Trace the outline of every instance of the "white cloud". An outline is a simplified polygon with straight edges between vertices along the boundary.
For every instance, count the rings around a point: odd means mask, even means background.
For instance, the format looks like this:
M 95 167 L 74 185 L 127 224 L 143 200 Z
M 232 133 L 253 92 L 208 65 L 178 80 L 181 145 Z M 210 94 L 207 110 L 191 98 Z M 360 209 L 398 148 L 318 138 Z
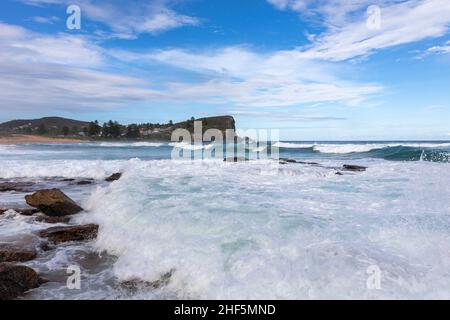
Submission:
M 427 53 L 447 54 L 450 53 L 450 45 L 446 45 L 442 46 L 434 46 L 428 49 L 427 48 Z
M 127 39 L 133 39 L 139 34 L 145 33 L 154 34 L 185 26 L 194 26 L 200 23 L 199 19 L 186 15 L 180 14 L 169 8 L 169 0 L 147 1 L 127 1 L 126 4 L 122 1 L 106 1 L 80 0 L 76 2 L 81 8 L 82 15 L 94 21 L 102 23 L 108 26 L 113 32 L 114 36 Z M 27 4 L 34 5 L 68 5 L 73 4 L 73 0 L 19 0 Z
M 313 59 L 305 58 L 303 54 L 297 50 L 285 51 L 279 51 L 268 54 L 255 52 L 243 47 L 228 47 L 213 51 L 200 53 L 174 49 L 140 54 L 125 52 L 117 52 L 113 53 L 117 58 L 131 62 L 163 63 L 178 68 L 191 71 L 209 79 L 207 81 L 192 83 L 173 82 L 168 84 L 169 92 L 183 99 L 213 103 L 220 103 L 252 107 L 279 106 L 287 106 L 305 103 L 313 103 L 327 101 L 339 102 L 351 105 L 357 104 L 374 94 L 379 92 L 383 89 L 377 84 L 362 84 L 346 81 L 339 76 L 340 67 Z
M 149 89 L 150 83 L 141 79 L 98 70 L 105 66 L 106 58 L 102 48 L 92 44 L 86 38 L 63 34 L 51 36 L 34 33 L 21 27 L 0 23 L 0 72 L 2 76 L 0 80 L 0 105 L 11 110 L 29 110 L 46 112 L 59 109 L 106 108 L 124 106 L 134 101 L 149 101 L 153 99 L 164 99 L 164 93 Z
M 55 16 L 46 17 L 40 16 L 35 16 L 29 19 L 37 23 L 44 24 L 53 24 L 61 20 L 59 18 Z
M 58 64 L 69 64 L 73 66 L 99 66 L 102 62 L 102 57 L 101 48 L 88 42 L 85 38 L 64 34 L 59 34 L 55 36 L 50 36 L 34 33 L 22 27 L 0 23 L 0 44 L 2 48 L 0 52 L 0 59 L 4 61 L 49 63 Z
M 302 49 L 307 57 L 333 61 L 340 61 L 368 55 L 380 49 L 416 42 L 429 38 L 442 36 L 448 32 L 450 24 L 450 2 L 446 0 L 389 0 L 376 2 L 381 6 L 381 30 L 371 30 L 367 27 L 365 9 L 374 1 L 362 0 L 352 0 L 343 2 L 335 0 L 318 2 L 299 0 L 284 1 L 278 0 L 267 0 L 280 9 L 291 9 L 302 8 L 309 9 L 312 5 L 311 12 L 320 14 L 325 23 L 326 31 L 319 35 L 314 37 L 311 45 Z

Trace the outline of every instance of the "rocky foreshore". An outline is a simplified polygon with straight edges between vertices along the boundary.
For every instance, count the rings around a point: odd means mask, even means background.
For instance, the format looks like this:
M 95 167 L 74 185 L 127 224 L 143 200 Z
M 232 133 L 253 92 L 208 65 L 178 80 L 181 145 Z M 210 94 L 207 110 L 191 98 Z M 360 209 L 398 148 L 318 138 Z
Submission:
M 37 190 L 25 196 L 24 199 L 29 208 L 0 208 L 0 216 L 12 213 L 33 218 L 35 222 L 42 223 L 44 228 L 33 234 L 39 241 L 21 241 L 13 243 L 5 243 L 0 241 L 0 300 L 7 300 L 19 298 L 30 290 L 37 288 L 47 281 L 37 271 L 23 264 L 37 259 L 40 253 L 55 249 L 59 245 L 67 245 L 93 240 L 97 237 L 99 226 L 95 224 L 77 225 L 70 224 L 71 216 L 84 212 L 83 208 L 58 188 Z M 1 182 L 0 187 L 0 192 L 25 192 L 33 189 L 34 185 L 32 182 L 23 183 L 11 182 Z M 121 179 L 122 173 L 115 173 L 105 180 L 109 182 Z M 95 182 L 90 180 L 83 180 L 67 179 L 66 183 L 76 183 L 76 185 L 88 185 L 88 183 L 77 183 L 83 181 Z M 54 227 L 45 228 L 43 224 L 58 224 Z

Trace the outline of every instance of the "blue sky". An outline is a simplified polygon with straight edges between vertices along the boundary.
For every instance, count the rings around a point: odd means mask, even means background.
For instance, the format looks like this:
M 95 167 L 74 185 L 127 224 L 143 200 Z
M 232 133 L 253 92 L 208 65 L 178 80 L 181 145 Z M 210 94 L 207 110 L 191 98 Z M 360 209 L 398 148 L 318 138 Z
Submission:
M 446 0 L 194 0 L 119 1 L 65 0 L 2 0 L 0 8 L 0 121 L 56 115 L 80 119 L 105 121 L 112 119 L 125 123 L 177 121 L 192 117 L 232 114 L 240 128 L 280 129 L 283 140 L 390 140 L 399 139 L 450 140 L 450 2 Z M 69 30 L 66 25 L 68 6 L 74 4 L 81 8 L 81 30 Z

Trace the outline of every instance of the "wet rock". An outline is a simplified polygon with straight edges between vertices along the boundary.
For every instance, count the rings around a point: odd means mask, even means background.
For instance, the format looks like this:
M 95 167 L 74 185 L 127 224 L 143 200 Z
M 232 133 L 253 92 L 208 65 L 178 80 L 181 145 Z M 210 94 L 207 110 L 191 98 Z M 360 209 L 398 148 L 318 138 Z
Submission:
M 225 157 L 224 162 L 235 162 L 233 163 L 241 162 L 245 162 L 249 160 L 244 157 L 228 157 L 230 158 L 226 158 Z
M 337 172 L 334 174 L 340 176 L 345 175 L 343 173 L 338 171 L 339 172 Z
M 99 226 L 94 224 L 87 225 L 76 226 L 60 227 L 53 227 L 39 232 L 39 236 L 43 238 L 48 238 L 52 242 L 56 244 L 62 243 L 66 242 L 77 241 L 91 240 L 97 238 L 98 230 Z
M 0 209 L 0 215 L 5 213 L 7 211 L 11 210 L 20 214 L 21 215 L 27 216 L 31 216 L 35 214 L 41 212 L 37 209 L 32 209 L 24 208 L 26 209 L 20 208 L 22 209 L 14 208 L 12 209 Z
M 32 260 L 36 258 L 37 254 L 36 250 L 33 249 L 21 248 L 7 244 L 0 244 L 0 262 L 23 262 Z
M 280 161 L 287 163 L 297 163 L 297 161 L 292 159 L 286 158 L 280 158 Z
M 27 204 L 38 209 L 44 213 L 49 216 L 63 216 L 75 214 L 84 210 L 79 206 L 71 199 L 58 189 L 50 189 L 48 190 L 42 190 L 38 191 L 31 195 L 27 195 L 25 198 Z
M 2 182 L 4 183 L 0 183 L 0 192 L 29 192 L 33 189 L 30 188 L 34 185 L 30 182 Z
M 40 283 L 40 279 L 38 274 L 32 269 L 28 267 L 15 265 L 4 263 L 0 263 L 0 300 L 9 300 L 14 299 L 21 296 L 25 293 L 30 290 L 38 287 Z
M 284 162 L 281 164 L 292 163 L 308 165 L 320 165 L 319 163 L 315 162 L 308 162 L 300 161 L 292 159 L 286 158 L 280 158 L 280 162 Z
M 82 180 L 75 183 L 78 185 L 88 185 L 93 184 L 93 181 L 91 180 Z
M 347 171 L 358 172 L 362 172 L 366 171 L 367 167 L 355 165 L 344 165 L 342 169 L 342 170 Z
M 159 280 L 153 281 L 145 281 L 138 279 L 133 279 L 121 282 L 120 285 L 123 288 L 132 293 L 136 293 L 142 290 L 143 289 L 158 289 L 167 285 L 168 285 L 175 271 L 174 269 L 173 269 L 168 272 L 162 275 Z
M 62 179 L 61 181 L 66 182 L 72 182 L 76 180 L 77 179 L 69 178 L 64 178 L 66 179 Z
M 119 172 L 112 174 L 112 175 L 105 179 L 105 181 L 110 182 L 116 181 L 120 179 L 121 177 L 122 179 L 122 173 L 120 172 Z
M 43 242 L 39 244 L 39 249 L 45 252 L 47 252 L 53 250 L 55 247 L 52 245 L 47 241 Z
M 36 217 L 36 221 L 50 224 L 64 223 L 68 223 L 69 222 L 71 218 L 69 216 L 55 217 L 44 215 L 40 215 Z

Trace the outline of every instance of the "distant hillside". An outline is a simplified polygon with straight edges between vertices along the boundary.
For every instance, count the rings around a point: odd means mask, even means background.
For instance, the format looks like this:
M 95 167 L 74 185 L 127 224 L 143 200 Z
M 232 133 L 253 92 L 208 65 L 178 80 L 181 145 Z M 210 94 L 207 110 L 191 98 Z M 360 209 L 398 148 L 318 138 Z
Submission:
M 30 120 L 14 120 L 0 124 L 0 134 L 15 134 L 38 135 L 57 136 L 86 137 L 95 140 L 127 139 L 142 140 L 150 140 L 167 141 L 171 139 L 172 132 L 177 129 L 186 129 L 192 133 L 194 130 L 194 121 L 201 121 L 203 126 L 203 132 L 209 129 L 217 129 L 225 133 L 226 130 L 231 129 L 235 130 L 235 119 L 231 116 L 219 116 L 197 119 L 192 119 L 177 123 L 170 122 L 165 124 L 144 123 L 138 124 L 122 125 L 114 121 L 110 121 L 101 125 L 97 122 L 86 122 L 56 117 L 48 117 L 40 119 Z
M 58 135 L 62 133 L 64 128 L 66 128 L 70 131 L 68 132 L 76 135 L 80 132 L 83 132 L 84 128 L 87 128 L 89 124 L 88 122 L 79 121 L 75 120 L 62 118 L 58 117 L 44 117 L 46 118 L 27 120 L 14 120 L 0 124 L 0 133 L 13 134 L 41 134 Z

